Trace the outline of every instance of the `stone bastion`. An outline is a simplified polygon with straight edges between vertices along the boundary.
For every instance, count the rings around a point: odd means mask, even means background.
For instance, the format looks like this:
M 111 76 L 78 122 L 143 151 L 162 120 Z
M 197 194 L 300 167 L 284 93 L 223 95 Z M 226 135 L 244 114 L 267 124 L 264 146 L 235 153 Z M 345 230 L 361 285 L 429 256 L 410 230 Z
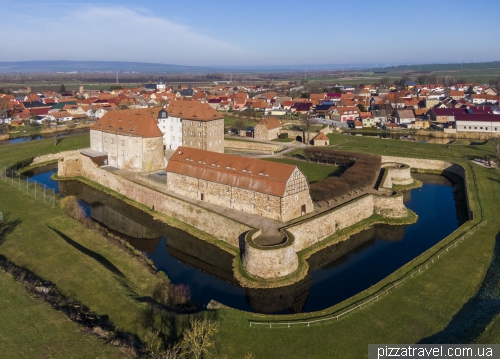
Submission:
M 197 235 L 200 239 L 215 238 L 228 244 L 236 255 L 234 264 L 235 276 L 243 287 L 277 287 L 285 285 L 279 283 L 280 278 L 294 277 L 294 282 L 303 278 L 307 273 L 307 264 L 299 253 L 321 242 L 336 233 L 376 214 L 388 218 L 406 218 L 409 212 L 403 203 L 403 195 L 392 190 L 392 184 L 409 184 L 413 182 L 409 168 L 417 168 L 427 170 L 447 170 L 464 178 L 464 168 L 452 163 L 436 160 L 427 160 L 397 157 L 382 157 L 382 176 L 379 187 L 384 190 L 374 193 L 367 193 L 344 204 L 288 225 L 285 222 L 280 230 L 285 240 L 280 244 L 268 246 L 257 245 L 253 240 L 260 235 L 260 230 L 198 205 L 170 195 L 168 191 L 160 192 L 122 177 L 99 167 L 87 157 L 73 153 L 59 160 L 58 176 L 62 178 L 76 177 L 80 176 L 129 198 L 134 201 L 181 221 L 209 235 L 205 238 L 201 235 Z M 237 265 L 241 255 L 242 266 Z M 266 284 L 266 280 L 271 280 L 273 284 Z

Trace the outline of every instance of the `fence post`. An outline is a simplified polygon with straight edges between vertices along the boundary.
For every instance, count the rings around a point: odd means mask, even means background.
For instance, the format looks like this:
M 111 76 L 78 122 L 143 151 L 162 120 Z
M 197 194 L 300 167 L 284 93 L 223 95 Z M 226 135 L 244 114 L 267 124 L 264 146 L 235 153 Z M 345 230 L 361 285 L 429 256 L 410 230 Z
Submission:
M 46 187 L 44 183 L 43 187 L 44 185 L 44 204 L 46 204 Z

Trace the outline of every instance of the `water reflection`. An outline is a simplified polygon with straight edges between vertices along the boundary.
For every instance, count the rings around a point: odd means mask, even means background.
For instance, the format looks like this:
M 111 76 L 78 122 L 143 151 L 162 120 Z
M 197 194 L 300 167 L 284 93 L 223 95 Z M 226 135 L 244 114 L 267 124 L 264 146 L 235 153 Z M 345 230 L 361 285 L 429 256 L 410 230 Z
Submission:
M 407 193 L 404 197 L 407 206 L 419 214 L 419 220 L 415 225 L 403 226 L 377 225 L 354 235 L 348 240 L 337 243 L 309 257 L 310 272 L 304 280 L 289 287 L 273 289 L 242 289 L 233 275 L 233 255 L 177 229 L 155 220 L 149 213 L 137 209 L 115 198 L 77 181 L 59 181 L 60 193 L 67 195 L 75 195 L 85 207 L 89 216 L 114 232 L 119 233 L 139 250 L 146 252 L 160 270 L 164 270 L 173 283 L 184 283 L 190 286 L 193 300 L 203 306 L 214 300 L 238 309 L 266 313 L 284 313 L 320 310 L 333 305 L 373 285 L 445 237 L 458 227 L 457 215 L 453 197 L 453 185 L 442 176 L 414 174 L 424 182 L 424 186 Z M 41 169 L 31 174 L 38 177 L 45 176 Z

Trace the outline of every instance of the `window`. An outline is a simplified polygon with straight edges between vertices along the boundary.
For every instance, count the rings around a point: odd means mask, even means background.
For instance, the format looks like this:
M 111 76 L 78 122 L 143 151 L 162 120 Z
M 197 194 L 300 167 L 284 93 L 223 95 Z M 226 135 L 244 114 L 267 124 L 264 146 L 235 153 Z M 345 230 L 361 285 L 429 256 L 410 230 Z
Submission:
M 171 136 L 171 140 L 174 141 L 175 141 L 175 136 Z
M 108 138 L 104 137 L 104 142 L 107 143 L 107 139 Z
M 266 210 L 269 214 L 270 211 L 270 207 L 267 207 Z
M 121 140 L 121 145 L 124 146 L 125 146 L 125 140 Z
M 122 156 L 126 155 L 125 154 L 125 152 L 123 149 L 121 152 Z
M 298 200 L 298 195 L 296 195 L 294 199 L 297 203 Z
M 93 137 L 95 140 L 97 137 L 97 136 L 94 132 Z
M 172 131 L 173 131 L 173 126 L 169 126 L 169 130 Z
M 111 144 L 114 144 L 115 143 L 115 139 L 113 138 L 111 138 Z
M 198 132 L 198 137 L 201 137 L 201 132 Z
M 252 209 L 255 209 L 256 205 L 255 207 L 255 204 L 252 204 Z

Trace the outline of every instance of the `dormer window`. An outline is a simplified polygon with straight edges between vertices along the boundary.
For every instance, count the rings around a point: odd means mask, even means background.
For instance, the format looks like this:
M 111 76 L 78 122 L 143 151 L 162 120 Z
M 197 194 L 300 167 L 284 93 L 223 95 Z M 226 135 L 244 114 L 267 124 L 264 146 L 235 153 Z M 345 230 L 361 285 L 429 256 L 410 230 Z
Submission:
M 198 163 L 203 164 L 207 164 L 205 162 L 200 160 L 199 162 L 198 160 Z
M 252 173 L 252 172 L 246 169 L 243 169 L 242 172 L 248 173 Z
M 267 176 L 269 175 L 263 172 L 260 172 L 259 175 L 266 176 Z
M 231 166 L 227 166 L 226 168 L 231 170 L 235 170 L 235 168 Z

